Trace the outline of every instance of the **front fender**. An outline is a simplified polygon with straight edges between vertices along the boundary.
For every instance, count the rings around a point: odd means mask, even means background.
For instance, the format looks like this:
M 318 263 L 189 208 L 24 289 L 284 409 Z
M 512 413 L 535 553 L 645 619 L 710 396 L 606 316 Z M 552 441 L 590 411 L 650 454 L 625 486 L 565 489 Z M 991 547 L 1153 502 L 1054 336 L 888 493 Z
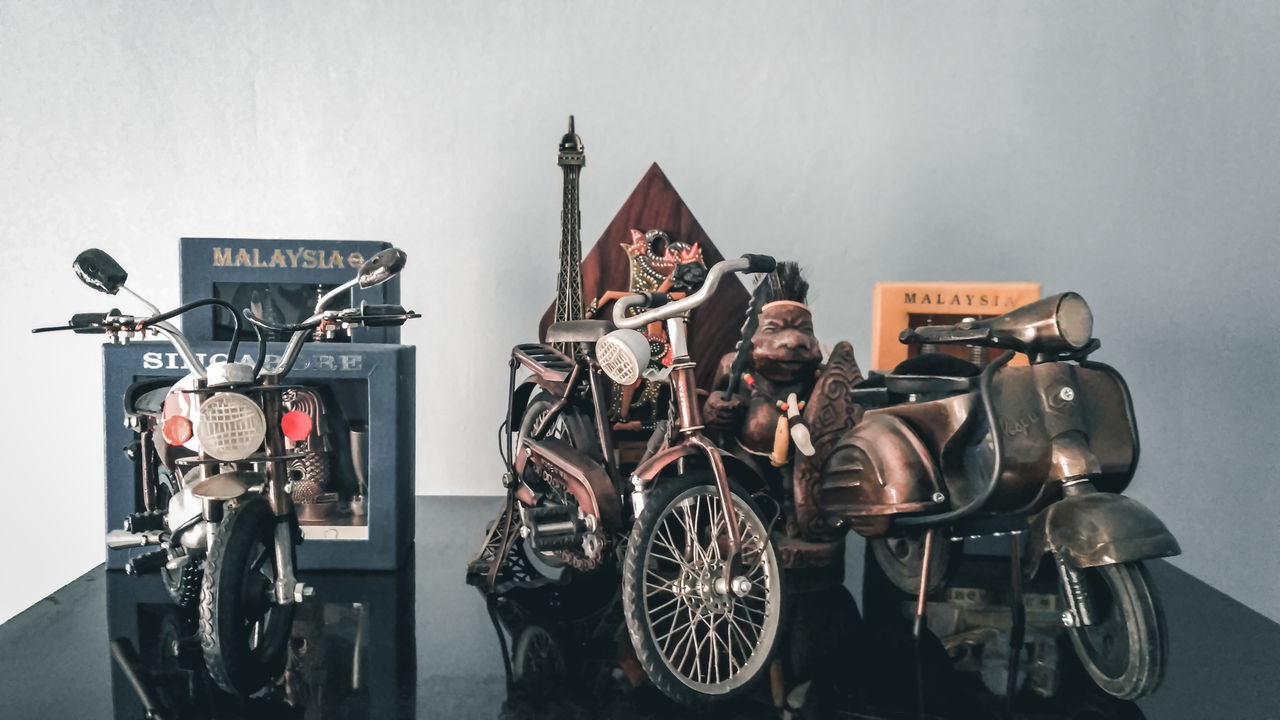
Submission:
M 749 494 L 753 494 L 765 488 L 765 481 L 760 472 L 737 456 L 720 448 L 716 448 L 716 452 L 719 456 L 729 478 Z M 662 474 L 664 470 L 683 457 L 694 455 L 702 456 L 705 451 L 692 444 L 684 444 L 669 448 L 653 456 L 636 468 L 634 475 L 647 483 Z
M 253 487 L 265 484 L 267 479 L 263 473 L 248 471 L 232 471 L 218 474 L 196 484 L 192 489 L 192 495 L 203 500 L 224 501 L 238 498 L 246 493 Z
M 1049 550 L 1074 567 L 1083 568 L 1117 564 L 1181 554 L 1179 544 L 1165 525 L 1151 510 L 1132 498 L 1118 494 L 1094 491 L 1068 496 L 1048 507 L 1036 516 L 1031 525 L 1031 557 L 1037 558 Z

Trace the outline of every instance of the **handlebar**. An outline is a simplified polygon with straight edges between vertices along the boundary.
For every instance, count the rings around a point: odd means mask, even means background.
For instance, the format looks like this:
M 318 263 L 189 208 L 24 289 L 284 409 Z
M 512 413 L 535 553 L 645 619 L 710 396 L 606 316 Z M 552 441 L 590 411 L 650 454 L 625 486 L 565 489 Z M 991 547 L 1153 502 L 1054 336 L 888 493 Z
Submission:
M 775 259 L 767 255 L 746 254 L 737 259 L 720 261 L 710 269 L 702 286 L 698 291 L 680 300 L 669 302 L 666 293 L 631 294 L 616 300 L 613 311 L 613 323 L 618 328 L 638 329 L 650 323 L 685 314 L 707 301 L 715 292 L 723 276 L 730 273 L 770 273 L 776 265 Z M 629 308 L 648 305 L 650 309 L 630 317 L 626 314 Z

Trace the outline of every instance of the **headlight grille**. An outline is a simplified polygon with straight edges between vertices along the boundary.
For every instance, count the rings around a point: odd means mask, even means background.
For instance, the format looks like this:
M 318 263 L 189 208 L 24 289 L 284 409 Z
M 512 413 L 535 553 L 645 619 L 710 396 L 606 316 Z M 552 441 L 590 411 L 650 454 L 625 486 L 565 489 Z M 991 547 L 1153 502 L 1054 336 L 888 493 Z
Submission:
M 212 395 L 200 405 L 195 433 L 202 450 L 217 459 L 227 461 L 241 460 L 253 453 L 262 443 L 265 436 L 265 418 L 259 406 L 248 397 L 235 393 L 224 392 Z

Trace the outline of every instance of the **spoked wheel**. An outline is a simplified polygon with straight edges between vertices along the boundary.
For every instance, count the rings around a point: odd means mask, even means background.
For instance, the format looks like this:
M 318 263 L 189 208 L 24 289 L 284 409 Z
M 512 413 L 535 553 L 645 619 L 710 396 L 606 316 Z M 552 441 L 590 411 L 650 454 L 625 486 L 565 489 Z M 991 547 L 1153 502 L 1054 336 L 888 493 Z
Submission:
M 1068 628 L 1068 634 L 1086 672 L 1107 693 L 1121 699 L 1132 700 L 1153 693 L 1162 680 L 1167 642 L 1163 612 L 1146 569 L 1141 562 L 1080 569 L 1080 573 L 1086 586 L 1095 622 L 1090 626 Z
M 277 605 L 274 596 L 274 583 L 277 572 L 274 549 L 275 517 L 265 501 L 255 499 L 229 510 L 214 531 L 215 535 L 205 563 L 200 612 L 200 637 L 205 663 L 211 677 L 223 690 L 238 696 L 249 696 L 271 684 L 284 671 L 294 605 Z
M 512 670 L 513 680 L 518 683 L 552 682 L 563 681 L 568 674 L 564 648 L 552 631 L 540 625 L 532 624 L 525 626 L 516 638 L 512 660 Z
M 742 535 L 742 572 L 727 583 L 721 574 L 728 540 L 726 514 L 714 485 L 705 479 L 660 479 L 633 527 L 626 554 L 622 585 L 625 621 L 639 661 L 653 683 L 671 698 L 683 703 L 728 699 L 745 691 L 766 669 L 778 639 L 782 598 L 778 563 L 764 523 L 740 489 L 733 488 L 733 515 Z
M 868 539 L 868 543 L 878 566 L 892 584 L 904 593 L 914 595 L 918 593 L 924 550 L 923 534 L 893 537 L 887 536 Z M 948 582 L 955 563 L 953 559 L 961 555 L 963 547 L 962 543 L 952 543 L 940 532 L 933 542 L 933 555 L 927 592 L 932 593 L 944 587 Z

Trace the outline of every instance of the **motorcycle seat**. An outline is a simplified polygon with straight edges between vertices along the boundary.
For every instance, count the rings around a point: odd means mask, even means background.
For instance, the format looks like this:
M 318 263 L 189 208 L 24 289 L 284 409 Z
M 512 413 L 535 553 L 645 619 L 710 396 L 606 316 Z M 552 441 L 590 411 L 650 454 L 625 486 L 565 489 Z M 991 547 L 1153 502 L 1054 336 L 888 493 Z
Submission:
M 976 378 L 936 376 L 917 376 L 889 374 L 886 378 L 886 387 L 890 393 L 902 395 L 926 395 L 933 396 L 969 392 L 976 387 Z
M 175 382 L 175 378 L 153 378 L 135 382 L 128 386 L 124 395 L 124 408 L 127 415 L 158 415 L 162 412 L 164 402 L 169 390 Z
M 943 353 L 926 353 L 899 363 L 892 372 L 885 375 L 885 386 L 890 393 L 902 395 L 913 395 L 942 396 L 973 391 L 977 385 L 977 377 L 982 373 L 974 363 Z
M 613 322 L 606 320 L 575 320 L 552 323 L 548 328 L 545 342 L 552 343 L 584 342 L 591 343 L 596 342 L 615 329 Z

